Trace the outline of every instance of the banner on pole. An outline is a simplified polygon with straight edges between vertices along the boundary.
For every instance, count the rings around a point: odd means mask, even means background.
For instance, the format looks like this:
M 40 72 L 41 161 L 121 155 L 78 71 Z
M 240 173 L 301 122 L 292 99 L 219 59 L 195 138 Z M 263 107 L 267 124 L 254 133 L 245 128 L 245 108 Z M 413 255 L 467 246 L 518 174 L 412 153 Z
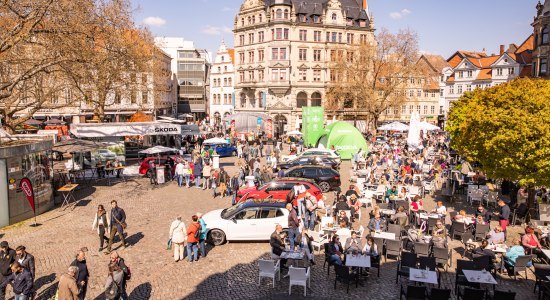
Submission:
M 24 193 L 26 197 L 28 202 L 32 209 L 35 214 L 36 210 L 34 198 L 34 193 L 33 189 L 32 184 L 29 178 L 22 178 L 20 182 L 20 187 L 21 189 Z

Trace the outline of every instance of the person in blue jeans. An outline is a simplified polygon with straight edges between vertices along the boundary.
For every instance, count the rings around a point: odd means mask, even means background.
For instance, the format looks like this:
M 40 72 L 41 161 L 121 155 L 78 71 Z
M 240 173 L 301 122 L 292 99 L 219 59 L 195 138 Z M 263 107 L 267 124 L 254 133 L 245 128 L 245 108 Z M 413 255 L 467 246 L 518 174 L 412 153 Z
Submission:
M 305 222 L 304 227 L 309 229 L 309 230 L 313 231 L 315 226 L 316 215 L 317 203 L 317 199 L 313 196 L 308 193 L 307 193 L 305 199 L 304 197 L 304 202 L 305 210 L 304 208 Z
M 198 261 L 198 245 L 200 236 L 201 226 L 198 220 L 199 220 L 198 215 L 192 215 L 192 222 L 189 226 L 187 230 L 187 255 L 190 263 L 194 261 L 192 260 Z
M 195 188 L 201 188 L 200 184 L 203 170 L 202 160 L 200 157 L 195 161 L 194 165 L 193 174 L 195 178 Z
M 207 234 L 207 232 L 206 228 L 207 224 L 205 222 L 202 218 L 202 213 L 198 212 L 196 214 L 199 219 L 198 221 L 201 227 L 200 230 L 199 241 L 199 245 L 200 255 L 202 258 L 206 257 L 205 242 Z
M 337 235 L 334 235 L 331 241 L 328 246 L 328 251 L 327 255 L 329 256 L 329 262 L 332 264 L 341 266 L 343 264 L 341 256 L 342 256 L 342 252 L 344 251 L 342 246 Z
M 292 252 L 294 249 L 296 236 L 299 234 L 299 227 L 300 219 L 298 218 L 296 210 L 293 207 L 291 203 L 287 203 L 285 208 L 289 211 L 288 220 L 288 235 L 289 239 L 290 249 Z

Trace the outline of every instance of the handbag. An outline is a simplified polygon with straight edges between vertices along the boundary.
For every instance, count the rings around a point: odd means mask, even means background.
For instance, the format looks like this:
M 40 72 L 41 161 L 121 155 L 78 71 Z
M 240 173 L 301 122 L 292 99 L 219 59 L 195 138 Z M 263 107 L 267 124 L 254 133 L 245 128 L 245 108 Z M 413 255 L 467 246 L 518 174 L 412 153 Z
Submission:
M 172 239 L 169 239 L 167 243 L 167 250 L 171 250 L 172 246 Z
M 125 229 L 127 228 L 127 223 L 125 222 L 120 222 L 115 216 L 115 221 L 120 225 L 121 225 L 122 228 Z

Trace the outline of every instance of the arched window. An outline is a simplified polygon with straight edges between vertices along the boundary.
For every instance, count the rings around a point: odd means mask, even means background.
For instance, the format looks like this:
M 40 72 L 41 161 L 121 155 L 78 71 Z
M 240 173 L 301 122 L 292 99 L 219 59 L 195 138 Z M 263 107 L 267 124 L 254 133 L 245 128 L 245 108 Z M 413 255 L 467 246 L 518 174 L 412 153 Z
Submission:
M 251 18 L 249 15 L 248 19 L 248 23 L 250 26 L 251 22 Z
M 304 92 L 299 92 L 297 96 L 297 108 L 303 108 L 301 107 L 307 106 L 307 94 Z
M 284 12 L 284 19 L 289 19 L 289 13 L 288 9 L 285 9 Z
M 277 9 L 276 12 L 276 19 L 282 19 L 283 17 L 283 13 L 282 9 Z
M 252 24 L 255 24 L 255 18 L 256 20 L 255 16 L 252 16 Z
M 311 106 L 318 107 L 322 105 L 322 98 L 320 93 L 318 92 L 316 92 L 311 95 Z
M 545 45 L 549 44 L 549 37 L 550 29 L 548 27 L 544 27 L 542 31 L 542 35 L 541 42 L 544 46 Z
M 262 23 L 263 16 L 264 15 L 260 14 L 258 19 L 260 20 L 258 20 L 260 24 L 261 23 Z
M 250 94 L 249 101 L 250 107 L 255 108 L 256 106 L 256 98 L 255 100 L 253 93 L 251 96 Z
M 332 16 L 332 20 L 334 24 L 337 20 L 337 16 L 336 13 L 333 13 Z
M 245 24 L 245 20 L 243 17 L 241 20 L 241 26 L 244 26 Z
M 241 106 L 242 108 L 246 107 L 246 95 L 243 93 L 241 93 L 240 96 L 240 100 Z

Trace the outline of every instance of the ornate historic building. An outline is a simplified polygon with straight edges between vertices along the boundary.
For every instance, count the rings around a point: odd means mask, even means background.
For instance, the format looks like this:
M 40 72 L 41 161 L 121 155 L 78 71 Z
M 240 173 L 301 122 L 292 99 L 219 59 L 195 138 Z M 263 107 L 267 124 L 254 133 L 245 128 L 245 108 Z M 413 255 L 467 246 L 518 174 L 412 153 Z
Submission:
M 223 41 L 222 41 L 215 58 L 210 71 L 210 82 L 209 113 L 211 124 L 215 124 L 220 125 L 222 122 L 222 118 L 233 113 L 234 83 L 234 67 L 233 63 L 234 59 L 234 49 L 228 49 Z
M 533 56 L 533 77 L 550 77 L 550 71 L 549 63 L 550 55 L 550 0 L 546 0 L 544 6 L 539 2 L 537 6 L 537 14 L 532 25 L 534 29 L 534 36 L 535 38 Z
M 327 66 L 332 52 L 348 44 L 374 41 L 374 22 L 368 12 L 367 0 L 246 0 L 241 7 L 234 24 L 235 63 L 235 112 L 264 112 L 274 118 L 275 134 L 300 128 L 302 106 L 322 106 L 325 99 L 325 89 L 331 80 Z

